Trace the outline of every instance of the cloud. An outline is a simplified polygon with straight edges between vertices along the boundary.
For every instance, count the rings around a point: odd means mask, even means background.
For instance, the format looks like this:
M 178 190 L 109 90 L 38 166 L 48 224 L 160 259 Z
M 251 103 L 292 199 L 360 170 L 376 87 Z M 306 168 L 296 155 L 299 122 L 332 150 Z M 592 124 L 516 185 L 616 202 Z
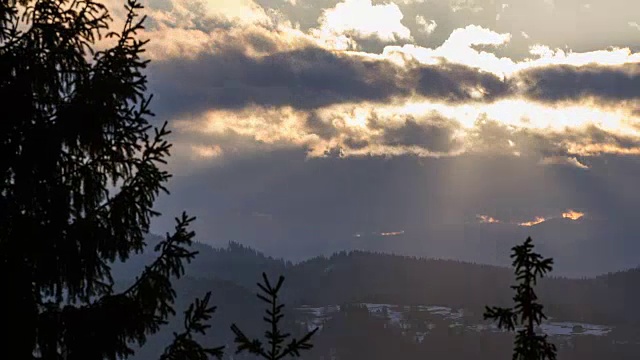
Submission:
M 589 167 L 579 161 L 576 157 L 562 156 L 551 156 L 545 157 L 539 162 L 541 165 L 563 165 L 570 166 L 582 169 L 589 169 Z
M 547 46 L 538 44 L 530 46 L 524 59 L 517 61 L 509 57 L 500 57 L 496 53 L 486 50 L 503 48 L 512 41 L 512 35 L 508 33 L 501 33 L 476 25 L 470 25 L 453 30 L 449 36 L 439 47 L 429 48 L 412 44 L 406 44 L 401 46 L 389 45 L 384 48 L 383 55 L 389 58 L 397 57 L 404 58 L 409 58 L 424 64 L 438 64 L 444 61 L 462 65 L 492 73 L 502 78 L 512 78 L 516 81 L 521 74 L 527 75 L 529 71 L 533 72 L 546 70 L 563 69 L 579 71 L 589 66 L 596 67 L 596 71 L 617 71 L 628 65 L 630 71 L 634 64 L 640 63 L 640 53 L 633 52 L 628 48 L 612 47 L 606 50 L 595 50 L 584 52 L 577 52 L 560 49 L 553 49 Z
M 435 153 L 449 153 L 463 145 L 455 138 L 455 133 L 460 126 L 454 121 L 441 117 L 436 114 L 427 121 L 419 121 L 411 116 L 407 117 L 404 123 L 400 123 L 398 127 L 386 125 L 381 136 L 380 143 L 392 146 L 413 146 L 422 148 Z
M 500 103 L 477 107 L 470 105 L 466 108 L 453 104 L 436 104 L 428 102 L 384 104 L 360 102 L 335 104 L 314 109 L 298 109 L 288 106 L 262 106 L 254 105 L 242 108 L 210 110 L 198 115 L 181 117 L 173 122 L 177 132 L 187 139 L 194 138 L 194 144 L 201 144 L 204 138 L 210 143 L 219 144 L 224 152 L 241 147 L 256 153 L 281 148 L 300 148 L 311 157 L 324 157 L 334 154 L 344 157 L 415 155 L 422 157 L 447 157 L 468 154 L 528 158 L 540 165 L 571 167 L 582 170 L 590 168 L 594 157 L 610 154 L 623 155 L 640 154 L 640 136 L 628 135 L 612 121 L 596 125 L 578 112 L 561 108 L 546 112 L 543 105 L 504 104 Z M 503 109 L 518 108 L 522 113 L 512 114 L 517 118 L 504 117 Z M 545 122 L 530 121 L 526 116 L 544 116 Z
M 155 61 L 151 66 L 150 87 L 157 94 L 159 107 L 163 114 L 195 113 L 218 108 L 240 108 L 254 104 L 265 106 L 291 106 L 302 109 L 316 108 L 338 103 L 365 101 L 385 102 L 414 94 L 440 102 L 464 102 L 491 101 L 509 95 L 509 85 L 499 79 L 496 75 L 457 64 L 430 65 L 415 63 L 406 67 L 401 67 L 393 62 L 364 56 L 343 54 L 314 47 L 307 47 L 303 49 L 275 53 L 263 56 L 252 56 L 233 48 L 213 53 L 203 53 L 192 58 L 172 59 Z
M 404 26 L 401 21 L 404 17 L 413 18 L 428 10 L 432 20 L 444 27 L 436 42 L 442 42 L 441 37 L 474 23 L 484 28 L 493 27 L 499 28 L 502 33 L 517 33 L 524 31 L 539 43 L 549 45 L 551 50 L 555 47 L 572 46 L 572 42 L 560 41 L 557 33 L 563 33 L 562 39 L 572 39 L 580 33 L 564 31 L 570 26 L 560 14 L 552 13 L 538 2 L 516 3 L 507 2 L 511 25 L 505 26 L 503 21 L 498 27 L 493 21 L 496 13 L 506 10 L 486 0 L 437 0 L 426 5 L 421 1 L 405 0 L 379 4 L 364 0 L 354 0 L 338 3 L 334 1 L 304 2 L 295 7 L 281 0 L 264 1 L 242 0 L 229 4 L 224 0 L 203 1 L 199 0 L 148 0 L 146 11 L 150 17 L 146 33 L 154 40 L 148 45 L 150 54 L 162 58 L 168 55 L 162 52 L 163 47 L 169 50 L 169 54 L 180 54 L 179 49 L 183 49 L 181 56 L 190 56 L 192 50 L 208 48 L 207 42 L 216 42 L 223 32 L 214 33 L 213 28 L 232 31 L 241 27 L 248 29 L 262 27 L 267 29 L 287 32 L 284 42 L 296 37 L 315 40 L 326 45 L 332 41 L 340 49 L 350 48 L 348 36 L 332 34 L 330 30 L 322 40 L 309 33 L 307 25 L 319 30 L 317 15 L 322 17 L 323 11 L 333 11 L 341 4 L 344 9 L 349 5 L 362 11 L 357 14 L 383 13 L 384 27 L 377 29 L 385 34 L 382 38 L 402 35 L 400 41 L 412 42 L 409 27 Z M 611 32 L 600 31 L 610 43 L 590 46 L 590 50 L 621 43 L 619 37 L 624 35 L 624 39 L 634 39 L 633 28 L 626 24 L 633 21 L 628 15 L 621 23 L 621 14 L 605 18 L 601 16 L 587 30 L 612 29 L 613 22 L 622 24 L 615 29 L 628 29 L 627 33 L 615 31 L 615 41 L 611 37 Z M 594 1 L 591 9 L 630 7 L 619 0 L 608 2 Z M 338 23 L 356 22 L 366 16 L 337 16 Z M 109 0 L 108 4 L 117 11 L 117 19 L 122 18 L 121 2 Z M 461 11 L 451 13 L 449 9 L 485 9 L 480 13 Z M 550 25 L 540 30 L 536 20 L 542 18 Z M 580 12 L 579 16 L 594 17 L 588 13 L 603 13 L 598 11 Z M 409 26 L 417 32 L 420 26 L 412 22 Z M 509 54 L 518 57 L 529 54 L 514 54 L 508 49 Z M 591 39 L 601 39 L 594 33 Z M 584 53 L 582 43 L 576 43 Z M 371 28 L 364 33 L 373 33 Z M 525 51 L 527 47 L 517 47 Z
M 460 124 L 435 113 L 416 116 L 410 114 L 394 113 L 388 110 L 376 111 L 375 107 L 363 108 L 351 105 L 339 105 L 329 108 L 324 108 L 310 113 L 292 108 L 267 108 L 253 107 L 241 110 L 227 110 L 211 111 L 203 116 L 174 121 L 176 130 L 187 138 L 194 136 L 204 136 L 217 143 L 225 150 L 226 145 L 225 138 L 239 136 L 254 142 L 270 146 L 272 149 L 294 147 L 306 149 L 310 157 L 322 157 L 337 149 L 344 156 L 360 156 L 369 155 L 378 156 L 412 154 L 423 156 L 448 156 L 461 152 L 463 144 L 459 138 Z
M 142 39 L 152 40 L 145 46 L 145 58 L 153 60 L 164 60 L 176 58 L 193 58 L 202 53 L 218 51 L 224 46 L 228 48 L 231 38 L 235 40 L 234 46 L 248 52 L 258 53 L 267 50 L 298 48 L 308 43 L 318 43 L 318 40 L 301 32 L 279 10 L 263 7 L 252 0 L 240 0 L 231 2 L 224 0 L 145 0 L 143 13 L 147 18 L 144 29 L 137 35 Z M 105 4 L 109 9 L 114 20 L 111 28 L 121 29 L 126 17 L 122 1 L 106 0 Z M 100 49 L 113 44 L 113 40 L 104 38 L 98 42 Z M 237 33 L 243 33 L 242 39 L 238 38 Z M 236 43 L 240 39 L 243 43 Z
M 421 4 L 427 2 L 427 0 L 395 0 L 394 2 L 398 4 L 410 5 L 411 4 Z
M 175 2 L 170 9 L 153 9 L 153 24 L 148 34 L 154 37 L 150 51 L 155 60 L 152 64 L 152 87 L 161 99 L 162 111 L 168 114 L 178 114 L 183 111 L 196 112 L 212 108 L 236 108 L 254 104 L 265 106 L 291 106 L 299 108 L 316 108 L 340 102 L 371 101 L 385 102 L 415 94 L 440 102 L 471 102 L 523 97 L 548 102 L 583 100 L 584 95 L 601 101 L 631 100 L 637 98 L 637 62 L 640 58 L 626 49 L 616 49 L 579 54 L 552 50 L 543 46 L 533 47 L 530 53 L 538 58 L 518 62 L 481 50 L 477 47 L 498 47 L 510 42 L 511 35 L 472 25 L 455 30 L 441 46 L 431 49 L 415 45 L 387 46 L 381 54 L 331 50 L 325 39 L 301 31 L 276 11 L 268 11 L 248 0 L 244 0 L 228 12 L 219 3 Z M 379 9 L 392 9 L 394 4 L 374 5 L 366 1 L 339 3 L 333 10 L 361 6 Z M 244 12 L 252 15 L 245 18 L 238 15 Z M 595 61 L 602 65 L 584 65 Z M 350 19 L 355 17 L 339 17 L 334 19 Z
M 303 109 L 310 109 L 345 102 L 370 101 L 387 101 L 395 97 L 409 94 L 411 88 L 403 83 L 401 69 L 389 62 L 342 55 L 318 48 L 308 48 L 301 50 L 282 52 L 256 58 L 234 50 L 203 54 L 194 59 L 175 59 L 171 61 L 156 61 L 152 66 L 151 88 L 163 99 L 158 101 L 164 114 L 196 113 L 218 108 L 241 108 L 255 104 L 266 106 L 291 106 Z
M 558 65 L 532 68 L 519 72 L 517 78 L 521 91 L 527 97 L 539 101 L 547 101 L 551 102 L 584 100 L 590 98 L 600 101 L 615 102 L 629 100 L 634 100 L 640 98 L 640 64 L 636 63 L 610 66 L 594 65 L 575 66 L 565 65 Z
M 465 11 L 469 11 L 473 13 L 483 11 L 484 9 L 483 7 L 477 4 L 476 0 L 450 0 L 450 5 L 453 12 Z
M 622 133 L 592 125 L 588 125 L 579 130 L 575 130 L 565 135 L 562 146 L 568 154 L 586 156 L 597 156 L 606 153 L 620 155 L 640 155 L 640 138 L 629 130 L 629 134 Z M 556 142 L 560 141 L 560 134 L 555 134 Z
M 391 45 L 384 48 L 383 54 L 387 56 L 401 55 L 410 57 L 423 64 L 440 64 L 444 61 L 490 72 L 499 76 L 504 76 L 505 71 L 514 68 L 514 61 L 508 58 L 499 58 L 493 53 L 477 49 L 478 46 L 497 47 L 504 45 L 510 41 L 511 37 L 510 33 L 498 33 L 477 25 L 469 25 L 465 27 L 453 30 L 445 42 L 436 48 L 428 48 L 412 44 L 406 44 L 401 46 Z
M 206 0 L 208 1 L 189 0 L 185 1 L 173 0 L 174 8 L 182 3 L 190 4 L 194 4 L 199 11 L 204 11 L 207 17 L 218 17 L 225 18 L 232 22 L 239 23 L 267 23 L 271 20 L 264 8 L 253 0 L 235 0 L 231 2 L 224 0 Z
M 510 95 L 509 85 L 494 74 L 467 67 L 467 66 L 455 64 L 444 64 L 435 66 L 427 65 L 421 65 L 409 72 L 415 74 L 409 77 L 417 79 L 416 93 L 437 101 L 454 102 L 483 101 L 492 101 L 500 98 L 504 98 Z
M 470 152 L 490 154 L 509 154 L 538 157 L 538 165 L 564 165 L 584 169 L 588 166 L 584 163 L 585 158 L 599 156 L 606 154 L 627 155 L 640 154 L 639 142 L 640 138 L 629 125 L 624 123 L 628 118 L 628 113 L 622 112 L 619 117 L 613 116 L 607 120 L 607 113 L 602 114 L 585 112 L 581 113 L 580 108 L 571 110 L 560 107 L 550 110 L 538 104 L 527 111 L 527 104 L 504 104 L 506 109 L 519 108 L 524 112 L 512 114 L 517 120 L 513 121 L 501 111 L 503 104 L 497 103 L 495 108 L 481 115 L 471 124 L 465 123 L 465 148 Z M 591 116 L 603 119 L 600 123 L 589 120 Z
M 338 50 L 330 41 L 361 40 L 363 36 L 384 41 L 410 41 L 410 33 L 402 29 L 403 14 L 398 5 L 349 0 L 326 9 L 316 30 L 305 32 L 279 10 L 269 9 L 249 0 L 244 0 L 227 9 L 221 1 L 206 2 L 173 0 L 163 5 L 153 4 L 147 35 L 153 36 L 151 48 L 150 87 L 155 96 L 154 109 L 159 116 L 180 125 L 185 142 L 181 148 L 203 159 L 227 156 L 231 150 L 243 147 L 256 151 L 272 148 L 298 147 L 319 158 L 333 153 L 343 156 L 397 156 L 409 154 L 425 157 L 458 156 L 462 154 L 492 154 L 535 158 L 535 162 L 544 165 L 561 165 L 584 169 L 590 166 L 589 158 L 605 154 L 640 155 L 640 117 L 634 106 L 640 87 L 637 78 L 640 55 L 623 47 L 579 53 L 537 45 L 530 48 L 529 58 L 518 60 L 498 55 L 497 50 L 509 46 L 512 35 L 475 24 L 456 29 L 439 45 L 430 48 L 414 44 L 386 46 L 380 53 Z M 340 13 L 351 8 L 382 15 L 387 22 L 383 27 L 367 28 Z M 429 25 L 436 22 L 415 14 L 417 23 Z M 482 2 L 466 1 L 456 6 L 485 6 Z M 201 144 L 216 144 L 222 152 L 212 151 Z M 329 37 L 317 32 L 324 27 Z M 511 4 L 504 12 L 509 13 L 515 5 Z
M 640 111 L 637 106 L 636 67 L 640 60 L 635 41 L 637 30 L 628 24 L 639 5 L 625 0 L 592 0 L 590 12 L 575 3 L 546 6 L 543 1 L 493 3 L 489 0 L 312 1 L 297 0 L 295 6 L 282 0 L 241 1 L 231 4 L 224 1 L 149 0 L 150 20 L 143 36 L 152 39 L 149 48 L 151 90 L 156 96 L 152 105 L 160 120 L 170 120 L 175 148 L 170 166 L 181 167 L 170 185 L 174 196 L 159 203 L 167 215 L 186 209 L 204 219 L 195 225 L 201 240 L 223 244 L 231 239 L 244 242 L 275 254 L 299 258 L 363 245 L 370 232 L 357 239 L 349 235 L 368 229 L 403 229 L 403 236 L 376 239 L 375 249 L 492 262 L 507 255 L 514 241 L 531 232 L 557 260 L 561 272 L 569 268 L 567 257 L 580 257 L 589 271 L 638 263 L 633 217 L 640 196 L 628 190 L 640 174 L 636 165 L 640 149 Z M 337 10 L 336 4 L 358 4 L 359 14 L 375 9 L 384 12 L 383 26 L 374 28 L 349 17 L 336 17 L 334 23 L 321 23 L 324 10 Z M 567 221 L 548 221 L 542 226 L 517 226 L 542 219 L 560 219 L 565 213 Z M 583 210 L 566 210 L 569 203 L 573 209 L 589 209 L 589 218 L 573 223 Z M 485 226 L 482 222 L 502 222 L 501 226 Z
M 138 34 L 141 39 L 152 39 L 146 46 L 146 57 L 156 60 L 178 57 L 183 58 L 189 58 L 203 52 L 214 51 L 219 44 L 226 42 L 229 33 L 237 32 L 242 29 L 251 33 L 258 31 L 279 33 L 283 32 L 290 33 L 296 32 L 291 23 L 282 17 L 281 13 L 273 9 L 266 9 L 252 0 L 240 0 L 231 2 L 224 0 L 148 0 L 143 2 L 146 8 L 141 12 L 148 17 L 145 23 L 145 29 Z M 126 16 L 122 2 L 115 0 L 106 0 L 105 4 L 109 9 L 114 21 L 112 28 L 118 29 L 123 26 Z M 104 40 L 104 44 L 110 43 Z
M 309 32 L 318 38 L 339 39 L 345 39 L 336 43 L 344 43 L 345 48 L 354 49 L 358 47 L 357 42 L 362 39 L 375 39 L 387 43 L 412 40 L 411 31 L 401 21 L 404 17 L 397 4 L 391 3 L 374 5 L 371 0 L 345 0 L 329 9 L 325 9 L 318 20 L 320 26 Z
M 416 15 L 415 19 L 416 23 L 420 26 L 420 31 L 424 33 L 429 34 L 433 33 L 437 27 L 437 23 L 433 20 L 427 20 L 424 16 L 420 15 Z

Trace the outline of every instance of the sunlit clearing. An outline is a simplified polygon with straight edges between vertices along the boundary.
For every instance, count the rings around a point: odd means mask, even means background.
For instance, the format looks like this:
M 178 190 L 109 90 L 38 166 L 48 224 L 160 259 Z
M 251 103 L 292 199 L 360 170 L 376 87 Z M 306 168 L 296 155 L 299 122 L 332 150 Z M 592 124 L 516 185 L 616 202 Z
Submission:
M 476 217 L 480 223 L 500 223 L 501 221 L 490 216 L 486 215 L 476 215 Z
M 194 145 L 191 147 L 193 152 L 198 156 L 204 158 L 213 158 L 218 157 L 222 155 L 222 151 L 221 147 L 217 145 L 215 146 L 208 146 Z
M 575 157 L 561 156 L 549 156 L 551 157 L 546 157 L 540 160 L 539 164 L 544 165 L 563 165 L 570 166 L 585 170 L 589 170 L 589 166 L 582 163 Z M 580 151 L 580 149 L 576 149 L 576 151 Z
M 577 220 L 581 218 L 585 215 L 583 212 L 576 211 L 571 209 L 570 209 L 565 212 L 562 215 L 563 218 L 573 220 Z
M 396 236 L 404 234 L 404 230 L 400 230 L 402 231 L 392 232 L 384 232 L 379 235 L 383 236 Z
M 465 104 L 453 106 L 449 104 L 413 101 L 400 106 L 378 107 L 377 112 L 383 114 L 387 111 L 393 111 L 418 116 L 435 111 L 448 118 L 455 119 L 465 128 L 473 128 L 478 118 L 483 116 L 489 119 L 498 121 L 503 124 L 521 128 L 563 130 L 567 128 L 578 128 L 588 125 L 595 125 L 604 130 L 613 131 L 619 133 L 638 134 L 630 120 L 633 116 L 627 108 L 621 107 L 614 109 L 607 109 L 599 108 L 587 103 L 558 107 L 534 103 L 523 100 L 508 99 L 488 104 Z
M 345 121 L 348 126 L 355 127 L 360 127 L 365 128 L 367 125 L 367 120 L 370 114 L 365 108 L 359 108 L 354 111 L 354 112 L 353 116 L 346 117 Z
M 630 107 L 606 108 L 593 107 L 587 102 L 573 106 L 557 107 L 516 100 L 506 100 L 490 104 L 474 104 L 456 105 L 430 102 L 414 98 L 405 102 L 399 101 L 390 104 L 362 103 L 335 104 L 315 110 L 313 119 L 304 111 L 290 107 L 271 107 L 249 106 L 241 110 L 212 110 L 196 118 L 187 118 L 172 122 L 178 131 L 210 134 L 212 143 L 218 138 L 233 134 L 276 147 L 302 146 L 309 150 L 309 157 L 323 157 L 329 148 L 341 148 L 345 156 L 363 156 L 374 155 L 397 156 L 407 154 L 436 157 L 455 156 L 468 152 L 498 152 L 516 156 L 529 155 L 541 150 L 564 152 L 540 159 L 540 165 L 558 165 L 589 169 L 588 162 L 578 156 L 596 156 L 602 154 L 640 154 L 640 134 L 637 126 L 640 122 Z M 218 156 L 221 150 L 197 146 L 192 150 L 204 158 Z M 448 141 L 446 146 L 438 146 L 440 140 Z
M 546 221 L 547 219 L 543 217 L 537 216 L 534 220 L 525 222 L 518 223 L 518 226 L 523 226 L 528 227 L 536 225 Z
M 554 107 L 528 102 L 524 100 L 506 100 L 482 106 L 467 105 L 460 108 L 451 108 L 453 115 L 467 107 L 476 107 L 475 113 L 479 115 L 483 113 L 490 119 L 495 119 L 506 125 L 511 125 L 525 128 L 544 129 L 554 129 L 577 128 L 589 124 L 594 124 L 605 130 L 620 131 L 628 127 L 622 122 L 628 115 L 623 109 L 607 110 L 591 107 L 587 104 L 561 107 Z M 474 109 L 468 109 L 466 113 L 474 113 Z M 457 114 L 456 118 L 463 117 L 463 114 Z

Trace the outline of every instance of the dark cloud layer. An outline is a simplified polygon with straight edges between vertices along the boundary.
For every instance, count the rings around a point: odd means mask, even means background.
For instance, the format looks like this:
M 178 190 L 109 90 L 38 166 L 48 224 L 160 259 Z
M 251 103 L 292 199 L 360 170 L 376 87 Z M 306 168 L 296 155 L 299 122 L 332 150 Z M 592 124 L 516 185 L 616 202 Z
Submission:
M 474 100 L 473 91 L 479 92 L 479 100 L 490 101 L 498 99 L 509 95 L 509 87 L 507 83 L 503 81 L 495 75 L 462 65 L 454 64 L 445 64 L 438 66 L 418 66 L 415 70 L 411 71 L 409 76 L 417 78 L 418 82 L 416 92 L 428 98 L 434 98 L 441 101 L 452 102 L 466 102 Z
M 448 153 L 461 146 L 461 144 L 453 138 L 454 132 L 459 126 L 455 121 L 437 117 L 428 121 L 423 121 L 419 122 L 409 116 L 400 127 L 383 128 L 384 130 L 381 143 L 393 146 L 416 146 L 432 152 L 437 152 Z
M 387 61 L 365 61 L 345 56 L 339 56 L 318 48 L 308 48 L 301 50 L 279 53 L 261 58 L 252 58 L 238 51 L 203 54 L 194 59 L 176 59 L 163 62 L 159 60 L 152 65 L 151 87 L 159 96 L 159 106 L 165 115 L 187 112 L 200 112 L 207 109 L 240 108 L 253 104 L 268 106 L 291 106 L 302 109 L 310 109 L 341 102 L 374 101 L 386 101 L 393 97 L 408 94 L 409 89 L 400 82 L 400 69 Z
M 621 66 L 588 65 L 579 67 L 564 65 L 549 66 L 538 68 L 534 68 L 523 71 L 518 74 L 518 80 L 524 84 L 524 94 L 531 99 L 553 102 L 567 100 L 579 100 L 589 97 L 604 101 L 617 101 L 638 99 L 640 95 L 640 64 L 628 64 Z
M 192 59 L 174 59 L 154 62 L 151 67 L 151 90 L 158 95 L 157 111 L 165 116 L 187 113 L 199 113 L 209 109 L 237 109 L 253 104 L 265 106 L 290 106 L 300 109 L 312 109 L 338 103 L 367 101 L 372 102 L 385 102 L 412 94 L 417 94 L 433 101 L 454 103 L 469 102 L 489 102 L 508 97 L 524 97 L 543 102 L 574 101 L 590 97 L 601 102 L 609 102 L 638 99 L 640 95 L 640 66 L 636 64 L 617 66 L 588 65 L 584 66 L 555 65 L 528 69 L 515 74 L 512 78 L 504 80 L 491 73 L 459 64 L 424 65 L 415 63 L 402 67 L 388 61 L 343 55 L 318 48 L 309 47 L 301 50 L 282 52 L 258 58 L 249 56 L 238 50 L 202 54 Z
M 186 112 L 198 113 L 208 109 L 241 108 L 251 104 L 267 106 L 290 106 L 300 109 L 311 109 L 338 103 L 366 101 L 385 102 L 393 98 L 406 96 L 413 93 L 438 101 L 450 102 L 491 101 L 507 95 L 509 87 L 495 75 L 462 65 L 448 64 L 430 66 L 414 64 L 406 69 L 385 60 L 375 60 L 354 56 L 339 55 L 323 49 L 309 47 L 302 50 L 278 53 L 255 59 L 238 51 L 225 51 L 200 55 L 193 59 L 175 59 L 153 62 L 151 69 L 151 88 L 158 96 L 159 111 L 168 116 Z

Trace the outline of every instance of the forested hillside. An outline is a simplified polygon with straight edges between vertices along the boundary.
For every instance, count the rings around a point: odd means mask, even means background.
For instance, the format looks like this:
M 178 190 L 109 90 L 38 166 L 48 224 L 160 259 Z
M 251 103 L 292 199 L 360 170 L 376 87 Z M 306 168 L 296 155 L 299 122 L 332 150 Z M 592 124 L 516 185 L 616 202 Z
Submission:
M 199 243 L 195 246 L 200 253 L 194 262 L 187 266 L 187 278 L 178 282 L 179 299 L 187 299 L 204 291 L 213 291 L 213 303 L 219 307 L 205 342 L 231 344 L 233 339 L 228 326 L 235 321 L 247 328 L 262 327 L 260 304 L 254 295 L 262 270 L 271 276 L 283 274 L 286 278 L 282 296 L 290 316 L 288 326 L 295 334 L 319 325 L 322 329 L 316 338 L 317 346 L 308 356 L 313 359 L 339 351 L 344 359 L 363 358 L 352 354 L 370 354 L 369 358 L 389 358 L 382 355 L 402 349 L 407 359 L 422 358 L 427 355 L 437 358 L 464 358 L 479 351 L 490 358 L 509 356 L 511 335 L 498 331 L 482 320 L 482 312 L 486 304 L 507 304 L 511 299 L 511 269 L 456 261 L 418 258 L 357 251 L 337 253 L 329 257 L 317 257 L 296 264 L 266 256 L 248 247 L 231 242 L 227 248 L 214 248 Z M 543 328 L 558 342 L 562 358 L 597 359 L 596 354 L 633 354 L 640 350 L 636 342 L 640 342 L 640 313 L 634 305 L 640 300 L 640 292 L 631 285 L 640 281 L 640 270 L 634 269 L 587 279 L 544 278 L 538 286 L 540 296 L 551 322 Z M 124 279 L 127 273 L 145 261 L 140 257 L 126 267 L 116 267 L 118 275 Z M 166 342 L 171 333 L 163 333 L 154 340 L 159 344 Z M 141 359 L 158 349 L 150 345 L 139 355 Z M 380 350 L 371 344 L 383 344 Z M 582 357 L 587 352 L 595 357 Z M 384 338 L 384 342 L 374 340 Z

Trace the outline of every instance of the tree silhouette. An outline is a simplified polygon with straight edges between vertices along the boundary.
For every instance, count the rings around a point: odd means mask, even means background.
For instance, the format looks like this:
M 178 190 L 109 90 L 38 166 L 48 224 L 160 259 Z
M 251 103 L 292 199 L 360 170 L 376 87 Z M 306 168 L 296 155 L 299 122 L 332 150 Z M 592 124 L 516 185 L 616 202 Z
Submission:
M 295 357 L 299 357 L 302 350 L 309 350 L 313 346 L 310 342 L 311 337 L 317 332 L 318 328 L 316 328 L 298 340 L 294 338 L 286 345 L 284 343 L 292 335 L 288 333 L 283 333 L 279 327 L 279 322 L 284 316 L 282 312 L 284 304 L 278 304 L 278 294 L 284 281 L 284 277 L 280 276 L 276 285 L 272 286 L 264 272 L 263 275 L 263 284 L 257 283 L 258 287 L 262 290 L 262 294 L 258 293 L 257 297 L 268 304 L 264 321 L 271 327 L 265 331 L 265 339 L 268 346 L 266 349 L 262 341 L 258 339 L 251 340 L 240 330 L 236 324 L 231 325 L 231 329 L 235 335 L 235 342 L 237 345 L 237 354 L 247 351 L 268 360 L 277 360 L 282 359 L 288 356 Z
M 206 330 L 211 326 L 202 322 L 211 319 L 211 314 L 215 311 L 216 307 L 207 307 L 211 296 L 208 292 L 202 300 L 196 299 L 185 312 L 184 326 L 184 330 L 181 334 L 174 333 L 174 340 L 171 345 L 167 346 L 160 359 L 163 360 L 181 360 L 186 358 L 193 359 L 207 359 L 211 356 L 221 357 L 223 353 L 224 347 L 222 346 L 214 348 L 205 348 L 193 339 L 193 334 L 197 333 L 204 335 Z
M 151 96 L 146 94 L 146 78 L 143 71 L 149 61 L 141 59 L 147 41 L 136 39 L 145 18 L 138 15 L 142 7 L 137 0 L 126 0 L 127 16 L 122 31 L 105 34 L 114 41 L 109 49 L 95 50 L 95 44 L 109 29 L 111 19 L 105 6 L 90 0 L 33 0 L 27 1 L 0 1 L 0 96 L 3 108 L 0 130 L 0 282 L 3 286 L 0 302 L 0 357 L 15 359 L 117 359 L 133 354 L 132 344 L 144 344 L 148 335 L 156 333 L 174 312 L 173 306 L 176 295 L 171 280 L 184 274 L 183 265 L 197 254 L 189 250 L 194 234 L 187 227 L 195 219 L 184 214 L 176 220 L 175 232 L 155 247 L 158 256 L 126 291 L 116 293 L 110 267 L 115 260 L 125 261 L 132 253 L 144 251 L 151 218 L 159 214 L 151 208 L 159 192 L 167 192 L 164 185 L 171 175 L 161 168 L 169 154 L 166 123 L 158 128 L 149 122 Z M 215 309 L 208 306 L 210 294 L 187 310 L 185 329 L 166 350 L 164 358 L 202 359 L 207 355 L 221 356 L 221 348 L 203 349 L 191 336 L 206 329 L 204 323 Z
M 538 279 L 552 270 L 553 258 L 544 258 L 539 254 L 534 252 L 534 246 L 529 236 L 523 244 L 513 247 L 511 256 L 518 284 L 510 287 L 516 292 L 513 298 L 515 304 L 514 308 L 486 307 L 484 318 L 498 321 L 498 328 L 514 331 L 519 327 L 514 343 L 513 360 L 542 360 L 547 359 L 556 360 L 556 346 L 548 341 L 547 336 L 535 333 L 535 327 L 540 325 L 541 321 L 547 318 L 543 312 L 543 305 L 539 303 L 534 288 Z

